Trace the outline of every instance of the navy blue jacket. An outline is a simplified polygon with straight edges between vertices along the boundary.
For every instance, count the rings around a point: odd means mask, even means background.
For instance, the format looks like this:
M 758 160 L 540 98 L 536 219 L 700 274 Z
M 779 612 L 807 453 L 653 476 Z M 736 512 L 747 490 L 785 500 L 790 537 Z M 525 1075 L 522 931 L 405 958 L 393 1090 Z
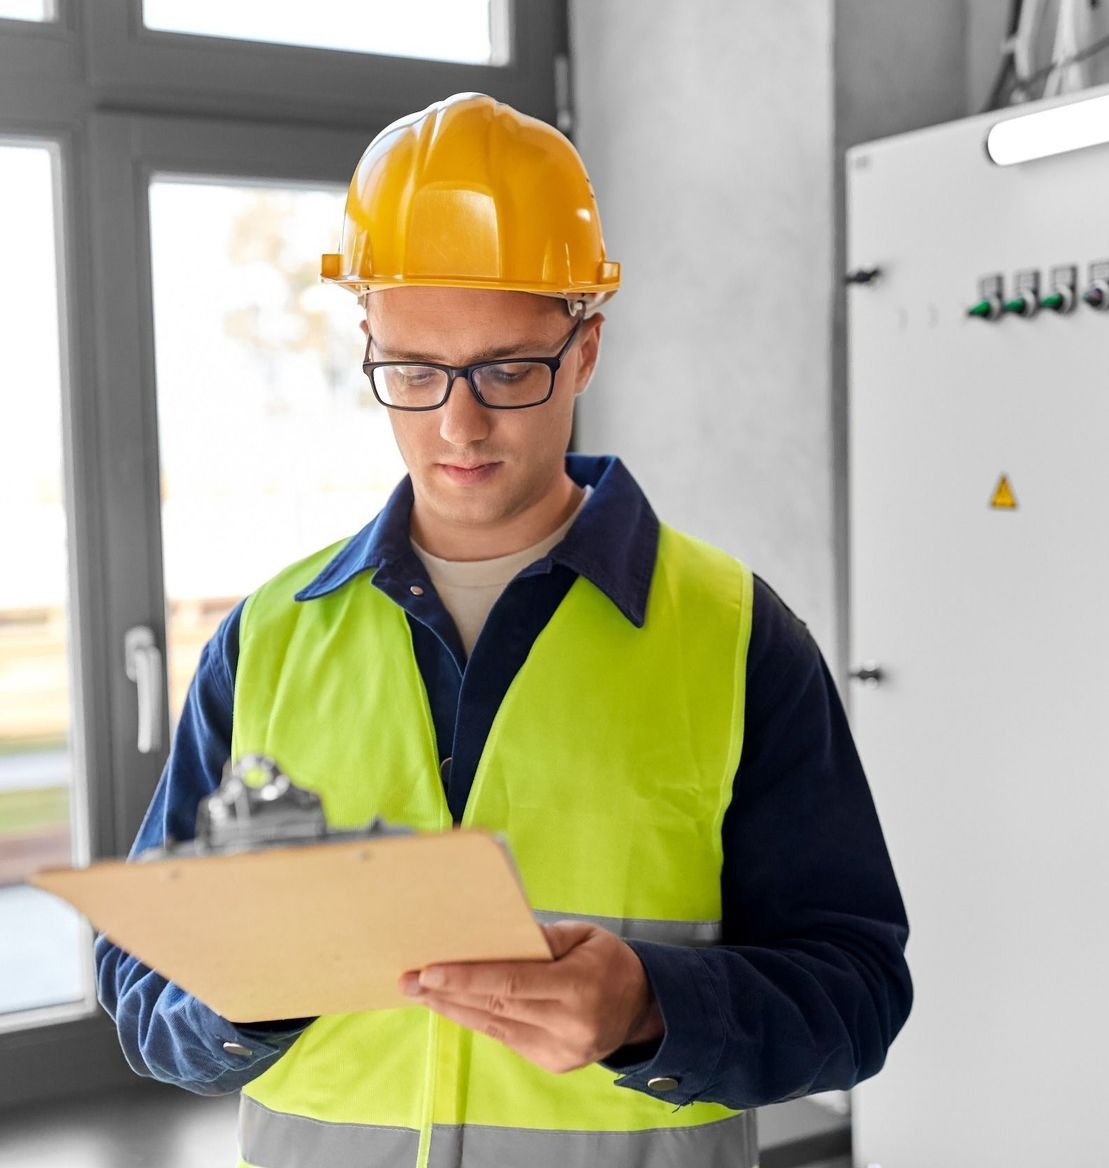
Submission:
M 655 1075 L 678 1080 L 668 1101 L 717 1101 L 738 1110 L 852 1085 L 878 1072 L 911 1007 L 912 986 L 903 951 L 909 934 L 906 915 L 867 783 L 834 682 L 807 627 L 757 574 L 748 661 L 744 743 L 733 798 L 723 824 L 722 945 L 703 949 L 633 940 L 661 1009 L 666 1031 L 660 1041 L 616 1051 L 602 1063 L 618 1074 L 617 1086 L 645 1091 Z M 535 640 L 579 573 L 603 591 L 628 620 L 641 627 L 657 546 L 659 522 L 638 485 L 618 458 L 567 454 L 567 472 L 595 491 L 562 543 L 516 576 L 497 600 L 467 661 L 460 637 L 409 542 L 412 481 L 403 479 L 380 514 L 342 548 L 298 598 L 305 603 L 373 567 L 373 584 L 405 610 L 434 719 L 448 803 L 459 823 L 494 712 Z M 116 1023 L 125 1055 L 135 1071 L 207 1094 L 235 1090 L 261 1073 L 293 1043 L 309 1019 L 238 1028 L 100 936 L 95 949 L 100 1001 Z M 192 839 L 197 803 L 217 786 L 230 749 L 241 602 L 224 620 L 201 654 L 165 768 L 131 854 L 165 841 Z

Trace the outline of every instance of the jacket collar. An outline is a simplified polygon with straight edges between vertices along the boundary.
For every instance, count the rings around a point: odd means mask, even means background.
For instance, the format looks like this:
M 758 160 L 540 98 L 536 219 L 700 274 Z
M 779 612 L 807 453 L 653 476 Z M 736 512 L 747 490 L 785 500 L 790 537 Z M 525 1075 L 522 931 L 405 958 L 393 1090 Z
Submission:
M 642 490 L 618 457 L 566 454 L 566 471 L 578 486 L 592 485 L 593 494 L 564 539 L 547 556 L 526 568 L 521 576 L 549 572 L 554 564 L 561 564 L 585 577 L 607 596 L 631 623 L 643 627 L 647 599 L 657 551 L 659 522 Z M 409 525 L 414 496 L 410 476 L 404 476 L 379 514 L 341 548 L 311 583 L 294 595 L 299 602 L 314 599 L 339 589 L 361 572 L 373 571 L 372 582 L 385 592 L 389 584 L 415 575 L 425 579 L 425 573 L 409 542 Z

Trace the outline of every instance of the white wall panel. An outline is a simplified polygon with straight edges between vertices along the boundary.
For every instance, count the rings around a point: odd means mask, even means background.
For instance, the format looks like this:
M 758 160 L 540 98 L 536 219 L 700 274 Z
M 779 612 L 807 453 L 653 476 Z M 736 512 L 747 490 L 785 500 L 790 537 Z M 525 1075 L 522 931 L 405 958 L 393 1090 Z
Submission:
M 1109 1161 L 1101 1062 L 1109 1031 L 1104 989 L 1109 962 L 1107 831 L 1109 824 L 1109 631 L 1105 595 L 1109 550 L 1104 534 L 1109 503 L 1109 315 L 1080 303 L 1072 314 L 1009 315 L 993 323 L 967 316 L 980 276 L 1002 272 L 1009 292 L 1016 271 L 1076 263 L 1082 290 L 1092 261 L 1109 260 L 1109 221 L 1096 209 L 1109 167 L 1109 146 L 1002 169 L 986 160 L 985 131 L 1008 110 L 857 147 L 848 154 L 848 266 L 882 268 L 878 283 L 853 288 L 848 301 L 852 662 L 874 660 L 886 673 L 879 686 L 854 691 L 853 724 L 908 910 L 915 1005 L 882 1073 L 854 1091 L 855 1163 L 893 1168 L 1068 1165 L 1072 1168 L 1103 1168 Z M 994 508 L 990 501 L 1001 473 L 1008 475 L 1018 506 Z

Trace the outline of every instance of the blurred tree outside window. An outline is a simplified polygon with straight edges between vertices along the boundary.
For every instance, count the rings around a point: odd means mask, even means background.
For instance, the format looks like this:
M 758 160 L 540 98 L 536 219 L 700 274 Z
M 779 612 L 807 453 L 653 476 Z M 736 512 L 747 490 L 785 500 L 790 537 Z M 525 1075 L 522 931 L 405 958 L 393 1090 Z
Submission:
M 155 341 L 171 721 L 175 723 L 204 643 L 232 605 L 290 562 L 359 531 L 378 511 L 405 472 L 385 410 L 376 401 L 361 370 L 363 343 L 357 299 L 347 291 L 319 283 L 319 255 L 337 243 L 346 189 L 289 188 L 161 176 L 150 185 Z

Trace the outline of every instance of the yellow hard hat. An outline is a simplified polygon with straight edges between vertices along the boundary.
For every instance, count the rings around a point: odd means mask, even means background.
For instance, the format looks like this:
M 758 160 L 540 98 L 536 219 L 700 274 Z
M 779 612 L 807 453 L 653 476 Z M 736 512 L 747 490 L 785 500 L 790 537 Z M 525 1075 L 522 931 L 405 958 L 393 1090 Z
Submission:
M 583 161 L 567 138 L 551 126 L 479 93 L 459 93 L 388 125 L 367 147 L 351 180 L 339 253 L 322 255 L 321 279 L 360 293 L 389 286 L 420 285 L 515 290 L 560 297 L 592 307 L 617 291 L 621 265 L 607 261 L 595 197 Z

